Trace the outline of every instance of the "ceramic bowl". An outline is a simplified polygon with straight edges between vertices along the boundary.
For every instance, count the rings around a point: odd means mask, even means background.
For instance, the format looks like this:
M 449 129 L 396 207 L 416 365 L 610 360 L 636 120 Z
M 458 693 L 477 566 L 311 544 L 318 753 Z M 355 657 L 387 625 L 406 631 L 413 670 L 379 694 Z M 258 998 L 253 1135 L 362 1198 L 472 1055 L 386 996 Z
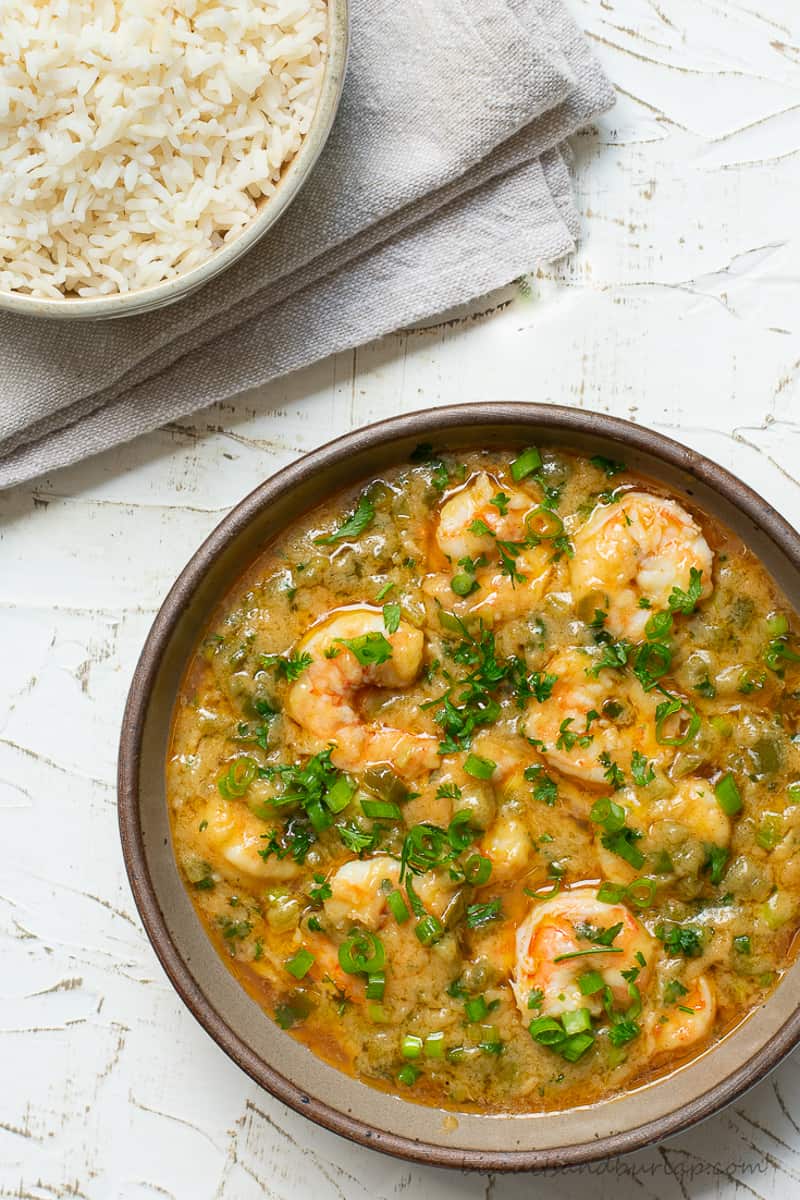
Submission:
M 262 200 L 256 216 L 236 237 L 225 243 L 204 262 L 174 279 L 121 294 L 83 298 L 46 299 L 0 290 L 0 308 L 25 316 L 46 318 L 103 320 L 143 313 L 168 305 L 203 286 L 247 252 L 273 225 L 289 206 L 309 176 L 328 138 L 339 104 L 346 70 L 349 30 L 349 0 L 328 0 L 328 55 L 318 105 L 309 129 L 297 153 L 286 167 L 273 195 Z
M 719 466 L 662 435 L 609 416 L 552 406 L 486 403 L 452 407 L 397 417 L 353 432 L 298 460 L 260 485 L 223 520 L 182 571 L 157 616 L 136 669 L 124 717 L 119 762 L 119 811 L 123 851 L 130 881 L 146 931 L 173 985 L 200 1023 L 239 1066 L 276 1097 L 318 1123 L 364 1145 L 422 1163 L 493 1171 L 550 1168 L 583 1163 L 634 1150 L 686 1128 L 732 1101 L 774 1067 L 800 1041 L 800 962 L 791 968 L 768 1001 L 702 1056 L 661 1078 L 601 1103 L 560 1113 L 495 1117 L 446 1112 L 378 1091 L 331 1068 L 275 1025 L 243 990 L 210 943 L 188 897 L 173 858 L 165 793 L 165 764 L 172 706 L 186 665 L 212 610 L 273 536 L 295 518 L 339 490 L 406 459 L 420 441 L 449 449 L 528 444 L 565 446 L 583 453 L 623 458 L 630 467 L 666 484 L 733 529 L 756 553 L 795 607 L 800 607 L 800 536 L 764 500 Z

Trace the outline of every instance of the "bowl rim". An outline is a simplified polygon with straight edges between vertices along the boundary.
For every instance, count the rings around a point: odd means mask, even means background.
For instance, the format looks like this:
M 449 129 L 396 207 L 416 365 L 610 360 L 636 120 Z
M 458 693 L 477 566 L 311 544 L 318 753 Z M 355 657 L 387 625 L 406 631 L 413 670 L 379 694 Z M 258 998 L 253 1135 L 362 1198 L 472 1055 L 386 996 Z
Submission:
M 386 1132 L 309 1095 L 251 1049 L 204 994 L 171 937 L 148 870 L 139 805 L 139 773 L 145 715 L 158 666 L 187 602 L 214 560 L 276 496 L 352 453 L 411 437 L 440 436 L 463 427 L 528 424 L 561 434 L 588 433 L 642 452 L 683 471 L 722 496 L 771 538 L 793 566 L 800 572 L 800 534 L 757 492 L 712 460 L 661 433 L 608 414 L 533 402 L 479 402 L 422 410 L 381 420 L 337 437 L 279 469 L 238 502 L 195 551 L 169 591 L 154 620 L 136 666 L 122 720 L 118 764 L 118 817 L 123 856 L 133 896 L 147 935 L 168 978 L 196 1020 L 251 1079 L 295 1111 L 351 1141 L 417 1164 L 496 1172 L 544 1170 L 581 1165 L 636 1151 L 710 1117 L 764 1078 L 800 1041 L 800 1003 L 764 1047 L 681 1109 L 593 1141 L 546 1149 L 484 1150 L 447 1147 Z
M 253 218 L 235 238 L 223 245 L 197 266 L 175 277 L 134 291 L 91 297 L 42 298 L 0 289 L 0 310 L 23 316 L 61 320 L 95 320 L 116 318 L 144 313 L 172 303 L 204 285 L 235 262 L 263 237 L 290 205 L 310 175 L 327 141 L 339 107 L 346 73 L 349 48 L 349 0 L 326 0 L 328 13 L 328 40 L 326 61 L 318 102 L 308 130 L 294 156 L 285 167 L 274 195 L 268 198 Z

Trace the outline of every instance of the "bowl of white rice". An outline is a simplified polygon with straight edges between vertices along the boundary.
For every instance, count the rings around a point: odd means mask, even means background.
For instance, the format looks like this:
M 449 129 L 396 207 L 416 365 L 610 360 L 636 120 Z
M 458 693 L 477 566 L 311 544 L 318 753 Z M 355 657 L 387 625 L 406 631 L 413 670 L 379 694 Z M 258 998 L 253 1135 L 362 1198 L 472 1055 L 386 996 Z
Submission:
M 348 27 L 347 0 L 0 0 L 0 308 L 31 316 L 101 319 L 139 313 L 167 304 L 200 287 L 246 252 L 284 212 L 309 174 L 329 134 L 338 105 L 346 66 Z

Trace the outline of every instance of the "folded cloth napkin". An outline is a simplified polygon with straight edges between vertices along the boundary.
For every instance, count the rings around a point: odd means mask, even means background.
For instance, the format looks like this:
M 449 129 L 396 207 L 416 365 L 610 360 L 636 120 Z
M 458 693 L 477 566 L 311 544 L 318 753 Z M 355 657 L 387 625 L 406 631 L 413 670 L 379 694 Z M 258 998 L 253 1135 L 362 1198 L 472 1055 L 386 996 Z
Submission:
M 612 104 L 614 93 L 560 0 L 351 0 L 351 54 L 342 103 L 329 143 L 297 201 L 264 239 L 226 273 L 174 307 L 117 321 L 76 325 L 0 314 L 0 487 L 11 485 L 117 444 L 226 397 L 479 296 L 574 248 L 579 223 L 571 192 L 564 139 Z

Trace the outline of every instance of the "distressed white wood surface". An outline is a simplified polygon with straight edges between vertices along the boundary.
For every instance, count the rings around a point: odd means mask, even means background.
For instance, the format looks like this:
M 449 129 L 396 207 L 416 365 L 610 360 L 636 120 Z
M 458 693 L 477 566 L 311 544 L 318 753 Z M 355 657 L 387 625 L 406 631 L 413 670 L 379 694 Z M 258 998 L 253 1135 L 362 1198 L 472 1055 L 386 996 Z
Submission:
M 332 436 L 384 415 L 458 400 L 539 399 L 609 411 L 671 433 L 734 470 L 800 524 L 798 376 L 800 365 L 800 13 L 797 0 L 572 0 L 619 92 L 619 104 L 596 131 L 575 139 L 584 239 L 576 257 L 538 273 L 531 286 L 476 305 L 481 316 L 395 336 L 321 364 L 277 386 L 242 396 L 125 448 L 0 496 L 0 963 L 0 1197 L 245 1200 L 256 1198 L 471 1200 L 528 1197 L 783 1197 L 800 1194 L 800 1055 L 787 1062 L 743 1101 L 695 1131 L 606 1167 L 544 1178 L 461 1175 L 414 1168 L 353 1146 L 287 1110 L 249 1082 L 200 1030 L 168 985 L 141 930 L 124 877 L 117 837 L 114 780 L 117 732 L 128 681 L 150 621 L 178 568 L 228 508 L 272 470 Z

